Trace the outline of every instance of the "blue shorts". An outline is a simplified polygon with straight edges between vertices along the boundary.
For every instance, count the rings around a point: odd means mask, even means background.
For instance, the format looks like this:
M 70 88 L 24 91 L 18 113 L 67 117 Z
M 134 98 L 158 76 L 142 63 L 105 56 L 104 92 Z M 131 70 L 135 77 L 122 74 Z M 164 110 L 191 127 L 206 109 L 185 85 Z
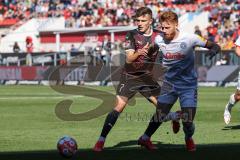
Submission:
M 163 82 L 160 95 L 158 97 L 158 103 L 173 104 L 177 101 L 178 97 L 179 98 L 180 106 L 183 107 L 197 107 L 197 86 L 189 87 L 177 87 L 173 85 L 169 85 L 171 84 L 167 82 Z

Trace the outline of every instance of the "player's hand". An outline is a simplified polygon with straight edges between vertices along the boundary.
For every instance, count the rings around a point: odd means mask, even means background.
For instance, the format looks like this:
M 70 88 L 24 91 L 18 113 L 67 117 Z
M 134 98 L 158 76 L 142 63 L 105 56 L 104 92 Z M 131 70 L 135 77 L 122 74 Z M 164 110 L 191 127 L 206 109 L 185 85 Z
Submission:
M 141 55 L 147 56 L 149 48 L 150 46 L 148 41 L 147 43 L 142 49 L 138 49 L 137 52 L 140 56 Z
M 211 59 L 212 61 L 212 58 L 216 56 L 218 53 L 218 52 L 210 50 L 209 50 L 207 54 L 207 55 L 210 61 Z

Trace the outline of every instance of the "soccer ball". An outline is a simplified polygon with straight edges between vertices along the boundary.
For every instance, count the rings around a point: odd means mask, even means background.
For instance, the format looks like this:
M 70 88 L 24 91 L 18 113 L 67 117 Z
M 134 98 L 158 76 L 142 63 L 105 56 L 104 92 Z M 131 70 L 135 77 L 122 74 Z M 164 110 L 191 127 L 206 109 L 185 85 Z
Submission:
M 64 157 L 69 158 L 73 156 L 77 151 L 77 143 L 73 138 L 68 136 L 63 136 L 65 137 L 60 138 L 57 144 L 57 148 L 60 154 Z

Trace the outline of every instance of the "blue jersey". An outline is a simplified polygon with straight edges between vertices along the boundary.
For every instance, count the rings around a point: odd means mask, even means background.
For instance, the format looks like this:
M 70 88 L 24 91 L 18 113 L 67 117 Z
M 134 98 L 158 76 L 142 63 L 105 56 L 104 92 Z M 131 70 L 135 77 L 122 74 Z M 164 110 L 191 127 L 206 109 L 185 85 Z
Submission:
M 178 87 L 196 87 L 197 85 L 197 74 L 194 68 L 194 63 L 195 55 L 194 51 L 195 47 L 199 46 L 200 47 L 205 47 L 207 40 L 206 40 L 199 36 L 194 34 L 182 33 L 180 32 L 177 38 L 169 42 L 164 41 L 163 37 L 160 35 L 157 36 L 155 40 L 156 44 L 158 44 L 160 52 L 162 52 L 163 58 L 163 64 L 167 69 L 164 78 L 175 86 Z

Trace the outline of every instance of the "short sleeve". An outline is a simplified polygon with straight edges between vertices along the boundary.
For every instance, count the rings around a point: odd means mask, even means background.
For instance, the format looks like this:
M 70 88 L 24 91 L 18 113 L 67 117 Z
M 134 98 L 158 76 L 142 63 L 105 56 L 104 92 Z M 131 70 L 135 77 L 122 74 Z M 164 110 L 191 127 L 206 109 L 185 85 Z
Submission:
M 204 38 L 198 35 L 194 34 L 192 34 L 191 37 L 190 41 L 192 41 L 194 46 L 203 47 L 205 47 L 207 42 L 208 41 Z

